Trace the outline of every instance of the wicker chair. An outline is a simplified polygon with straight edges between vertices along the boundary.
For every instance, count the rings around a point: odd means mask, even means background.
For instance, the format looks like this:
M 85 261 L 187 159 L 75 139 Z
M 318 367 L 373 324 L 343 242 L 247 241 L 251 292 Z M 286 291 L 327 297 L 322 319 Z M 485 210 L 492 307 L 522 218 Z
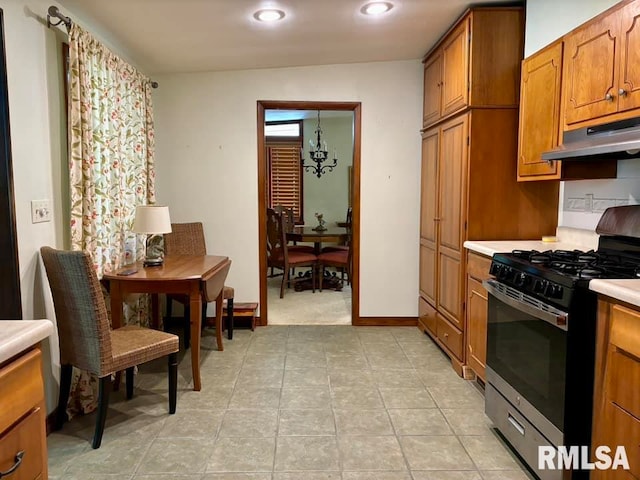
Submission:
M 129 400 L 133 395 L 133 374 L 135 366 L 168 355 L 169 371 L 169 411 L 172 415 L 176 411 L 177 377 L 177 353 L 179 349 L 179 340 L 177 336 L 156 330 L 134 326 L 128 326 L 111 330 L 102 290 L 89 255 L 83 252 L 62 251 L 42 246 L 41 251 L 51 290 L 55 309 L 60 348 L 61 374 L 59 400 L 54 427 L 59 430 L 66 420 L 66 408 L 68 400 L 73 366 L 96 375 L 99 379 L 99 393 L 97 417 L 92 447 L 99 449 L 103 435 L 111 387 L 111 375 L 126 369 L 126 396 Z
M 206 246 L 203 225 L 200 221 L 190 223 L 172 223 L 172 232 L 164 235 L 164 251 L 166 255 L 206 255 Z M 190 331 L 189 312 L 189 296 L 169 294 L 167 298 L 167 317 L 171 318 L 173 301 L 177 301 L 184 306 L 184 335 L 185 349 L 189 348 Z M 234 317 L 234 288 L 224 285 L 223 299 L 227 301 L 227 314 L 226 321 L 227 335 L 229 340 L 233 339 Z M 207 303 L 203 302 L 202 307 L 202 325 L 204 326 L 206 318 Z M 223 350 L 222 340 L 220 335 L 217 339 L 218 349 Z M 221 331 L 220 325 L 216 325 L 216 331 Z M 217 317 L 216 322 L 220 321 Z

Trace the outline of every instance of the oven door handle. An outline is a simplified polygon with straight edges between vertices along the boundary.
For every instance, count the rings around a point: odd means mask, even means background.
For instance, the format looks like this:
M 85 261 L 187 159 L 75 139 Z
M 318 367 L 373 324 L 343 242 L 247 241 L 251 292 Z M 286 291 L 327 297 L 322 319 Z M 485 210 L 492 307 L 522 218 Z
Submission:
M 538 319 L 545 321 L 556 327 L 566 331 L 568 328 L 568 313 L 561 311 L 542 302 L 509 286 L 492 279 L 487 279 L 482 282 L 486 290 L 500 301 L 518 310 L 533 316 Z

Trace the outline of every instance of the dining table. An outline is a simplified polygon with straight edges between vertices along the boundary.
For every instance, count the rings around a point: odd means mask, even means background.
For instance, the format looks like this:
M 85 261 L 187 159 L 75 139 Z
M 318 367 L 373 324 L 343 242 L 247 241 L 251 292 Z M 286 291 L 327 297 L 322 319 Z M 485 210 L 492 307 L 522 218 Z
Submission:
M 227 256 L 197 255 L 166 255 L 161 266 L 144 266 L 141 262 L 121 268 L 113 272 L 103 274 L 103 281 L 108 282 L 110 297 L 112 329 L 122 327 L 123 301 L 129 293 L 151 293 L 152 314 L 151 321 L 152 327 L 159 328 L 159 294 L 182 294 L 189 297 L 190 313 L 190 336 L 192 371 L 195 391 L 201 390 L 200 364 L 200 340 L 202 320 L 202 302 L 216 302 L 216 321 L 218 349 L 222 351 L 221 334 L 223 295 L 224 283 L 232 262 Z

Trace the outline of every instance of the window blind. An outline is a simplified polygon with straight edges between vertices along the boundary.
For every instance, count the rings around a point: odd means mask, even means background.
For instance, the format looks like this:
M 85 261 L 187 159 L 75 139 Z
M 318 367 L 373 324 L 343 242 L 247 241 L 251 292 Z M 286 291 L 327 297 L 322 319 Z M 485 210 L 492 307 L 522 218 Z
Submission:
M 294 215 L 294 220 L 298 223 L 302 222 L 301 214 L 302 210 L 302 182 L 300 152 L 300 146 L 288 144 L 269 144 L 267 147 L 267 156 L 269 163 L 269 204 L 271 208 L 280 205 L 292 210 Z

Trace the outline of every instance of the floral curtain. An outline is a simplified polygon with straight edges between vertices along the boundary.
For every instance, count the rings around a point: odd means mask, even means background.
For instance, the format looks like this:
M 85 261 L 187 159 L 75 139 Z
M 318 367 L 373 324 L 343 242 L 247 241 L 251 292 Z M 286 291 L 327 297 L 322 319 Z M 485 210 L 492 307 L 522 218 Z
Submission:
M 131 233 L 136 205 L 155 203 L 154 135 L 150 80 L 109 50 L 90 34 L 74 23 L 69 32 L 69 129 L 71 220 L 71 249 L 86 251 L 91 255 L 98 277 L 144 255 L 144 237 L 138 238 Z M 86 414 L 96 408 L 97 381 L 86 372 L 75 372 L 68 409 L 70 414 L 80 411 Z M 149 308 L 147 296 L 138 296 L 126 303 L 124 315 L 126 323 L 148 323 L 147 314 Z

